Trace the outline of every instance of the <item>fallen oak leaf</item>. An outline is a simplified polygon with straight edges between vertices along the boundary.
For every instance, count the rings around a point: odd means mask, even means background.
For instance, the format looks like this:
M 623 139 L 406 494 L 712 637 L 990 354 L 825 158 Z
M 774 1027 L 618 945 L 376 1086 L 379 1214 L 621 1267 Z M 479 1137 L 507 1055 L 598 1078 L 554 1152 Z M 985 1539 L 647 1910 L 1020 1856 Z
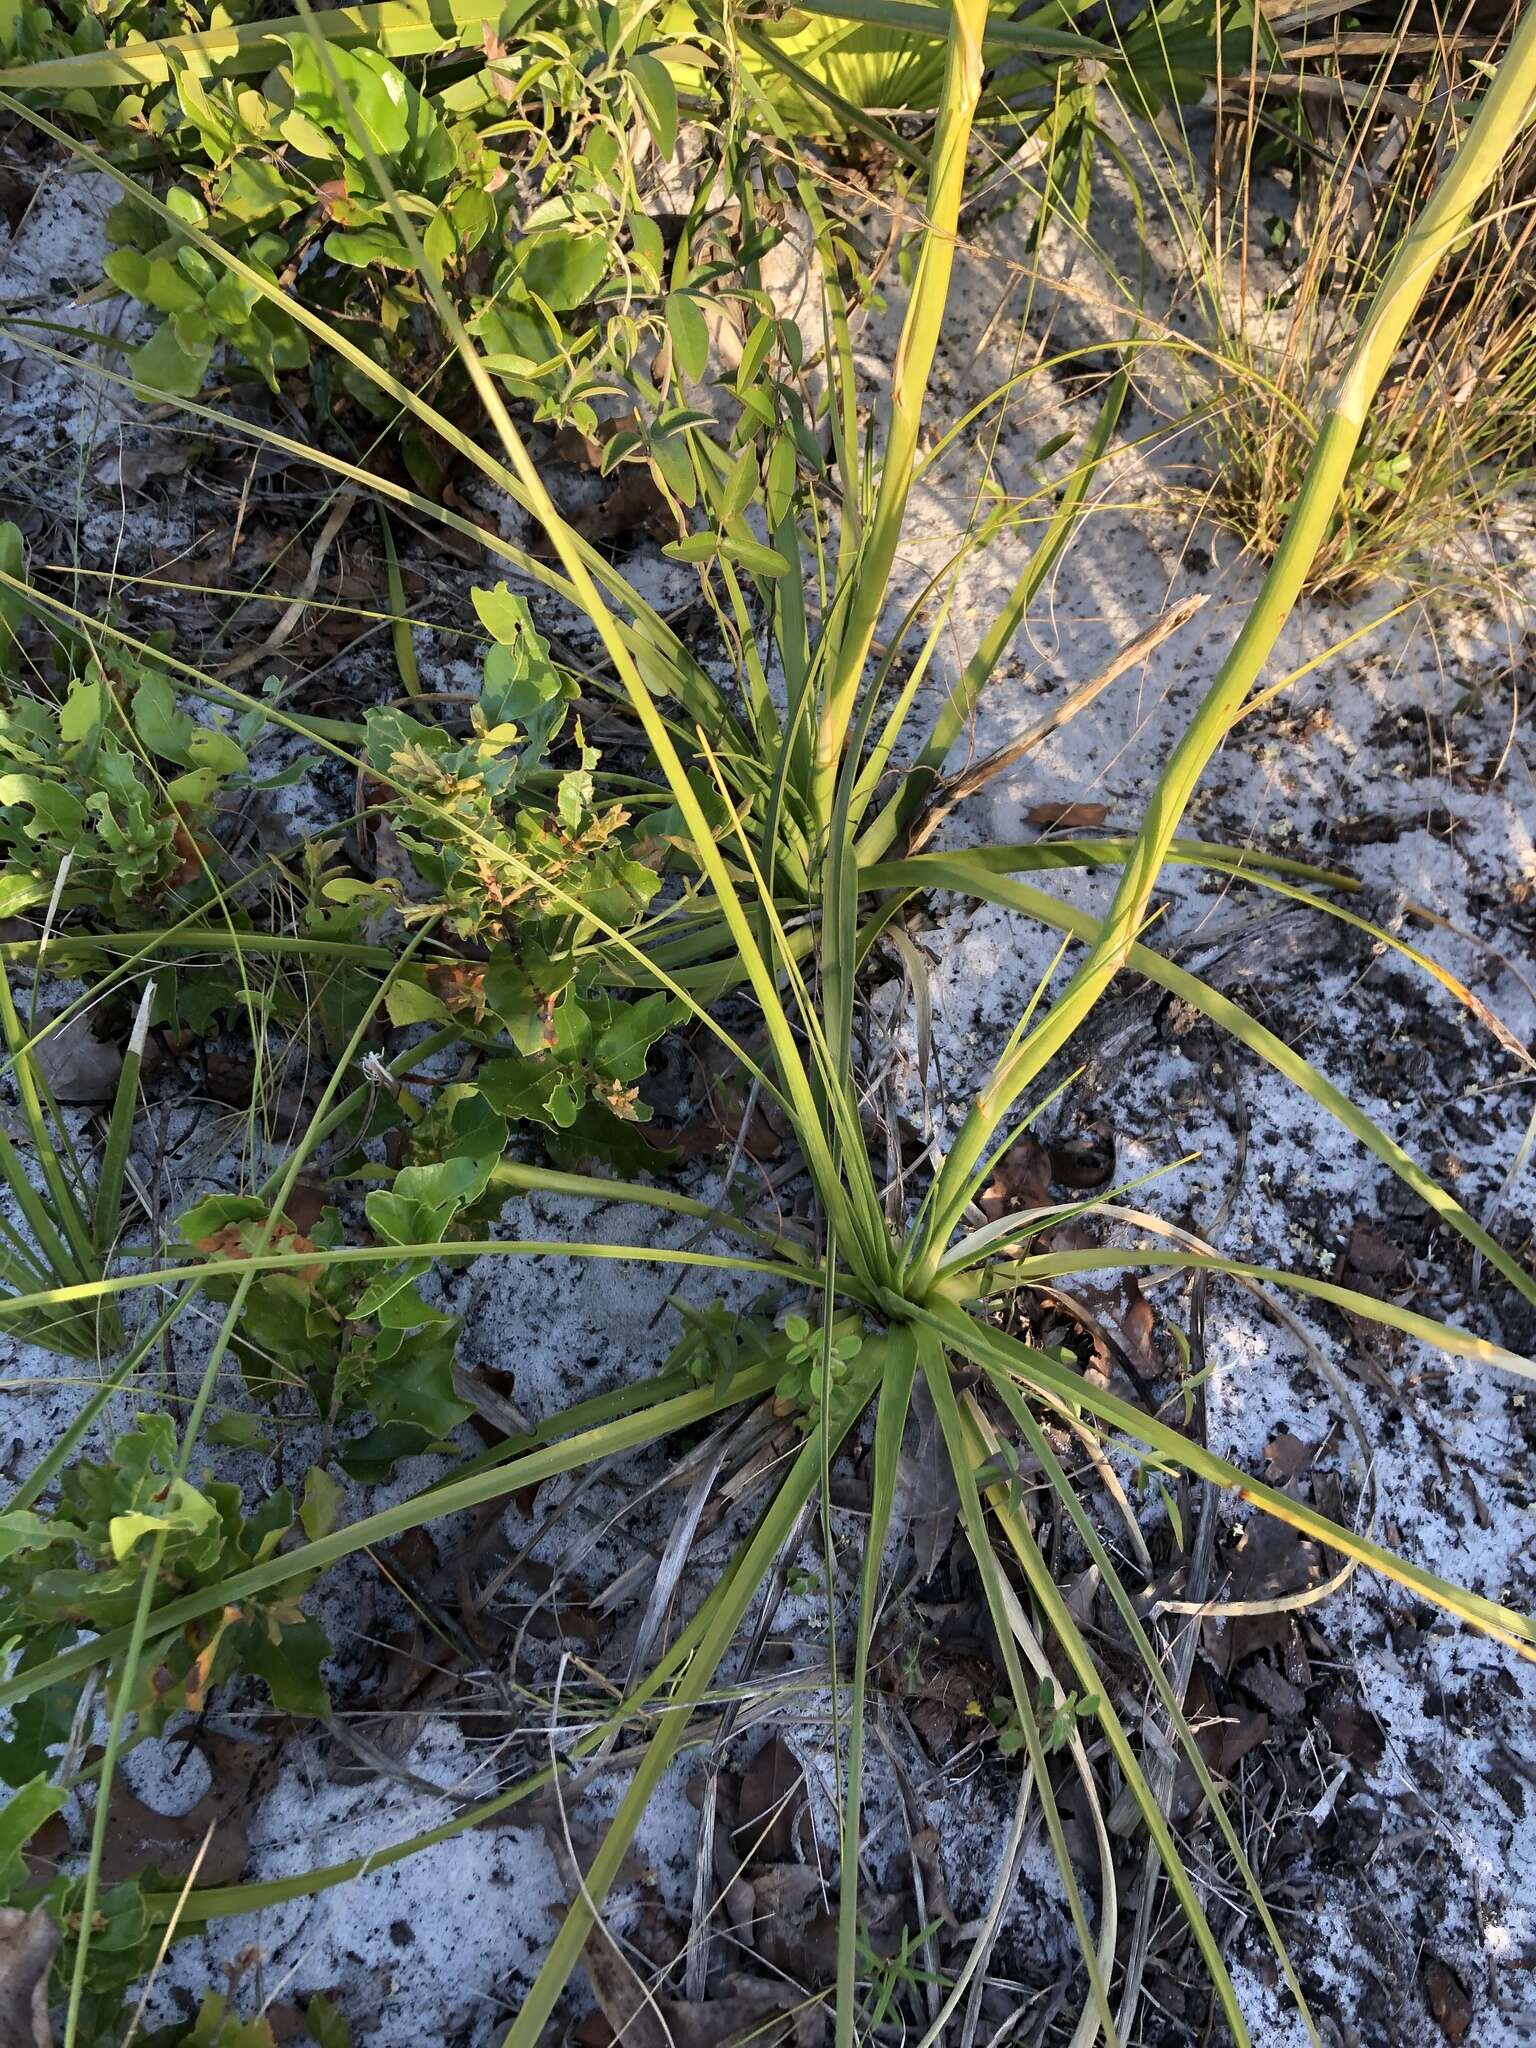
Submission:
M 1380 1764 L 1385 1752 L 1385 1735 L 1380 1723 L 1367 1707 L 1357 1701 L 1346 1701 L 1323 1711 L 1322 1720 L 1333 1751 L 1366 1772 L 1372 1771 Z
M 1128 1276 L 1125 1285 L 1125 1307 L 1117 1319 L 1124 1353 L 1134 1373 L 1146 1383 L 1160 1378 L 1164 1368 L 1155 1340 L 1156 1321 L 1154 1312 L 1134 1276 Z
M 124 1058 L 120 1047 L 97 1037 L 86 1014 L 72 1017 L 38 1041 L 34 1058 L 55 1099 L 63 1105 L 99 1105 L 113 1100 Z
M 1230 1544 L 1226 1560 L 1230 1575 L 1225 1601 L 1203 1624 L 1204 1647 L 1215 1668 L 1224 1674 L 1264 1649 L 1283 1649 L 1293 1636 L 1294 1620 L 1290 1613 L 1273 1608 L 1273 1601 L 1311 1588 L 1321 1577 L 1321 1554 L 1317 1546 L 1274 1517 L 1260 1511 L 1249 1518 Z
M 941 1850 L 940 1836 L 936 1828 L 928 1827 L 914 1832 L 910 1837 L 911 1855 L 922 1877 L 926 1912 L 929 1918 L 938 1920 L 948 1930 L 959 1930 L 960 1924 L 951 1904 Z
M 1025 1132 L 1017 1138 L 997 1163 L 992 1180 L 978 1198 L 978 1206 L 990 1222 L 1007 1215 L 1045 1207 L 1050 1201 L 1052 1171 L 1050 1156 L 1038 1141 Z
M 1272 1480 L 1283 1485 L 1298 1478 L 1310 1468 L 1319 1448 L 1318 1444 L 1294 1434 L 1287 1429 L 1279 1429 L 1263 1450 Z
M 1399 1277 L 1404 1271 L 1408 1262 L 1404 1250 L 1377 1224 L 1365 1217 L 1358 1217 L 1353 1225 L 1345 1258 L 1356 1274 L 1370 1279 L 1389 1280 Z
M 751 1866 L 791 1862 L 794 1856 L 795 1822 L 806 1795 L 804 1770 L 798 1758 L 782 1738 L 773 1735 L 758 1749 L 743 1775 L 735 1843 L 738 1851 Z
M 235 1883 L 241 1876 L 249 1858 L 249 1838 L 237 1799 L 232 1803 L 223 1792 L 211 1789 L 188 1811 L 178 1816 L 160 1816 L 125 1786 L 114 1790 L 102 1863 L 102 1880 L 108 1886 L 131 1879 L 152 1863 L 164 1879 L 181 1880 L 196 1866 L 199 1883 L 218 1885 Z
M 1090 802 L 1048 802 L 1032 806 L 1025 813 L 1025 824 L 1038 829 L 1080 830 L 1096 828 L 1104 823 L 1108 814 L 1107 805 Z
M 831 1981 L 837 1971 L 837 1917 L 835 1909 L 829 1910 L 827 1889 L 820 1871 L 794 1862 L 763 1864 L 754 1862 L 752 1879 L 756 1914 L 754 1945 L 760 1958 L 770 1969 L 808 1986 Z
M 53 2048 L 48 2013 L 48 1981 L 50 1965 L 61 1938 L 57 1927 L 41 1905 L 28 1914 L 14 1907 L 0 1908 L 0 2040 L 10 2048 Z
M 892 1515 L 897 1526 L 910 1525 L 918 1575 L 925 1580 L 932 1577 L 949 1546 L 961 1500 L 935 1410 L 924 1383 L 914 1384 L 905 1438 L 898 1463 Z
M 330 1201 L 330 1195 L 325 1187 L 315 1182 L 301 1179 L 289 1191 L 285 1199 L 284 1218 L 299 1236 L 307 1239 L 321 1220 Z
M 605 495 L 594 504 L 573 509 L 567 516 L 569 525 L 580 537 L 592 544 L 623 542 L 645 538 L 667 543 L 678 538 L 677 522 L 649 470 L 637 467 L 624 469 Z M 536 559 L 553 558 L 553 545 L 540 538 L 530 544 Z
M 1305 1693 L 1275 1668 L 1259 1658 L 1247 1663 L 1237 1675 L 1238 1684 L 1279 1720 L 1290 1720 L 1300 1714 L 1305 1705 Z
M 1447 2042 L 1458 2044 L 1466 2038 L 1473 2016 L 1472 1999 L 1459 1977 L 1443 1962 L 1433 1958 L 1425 1969 L 1423 1982 L 1424 1992 L 1431 2014 Z
M 1052 1147 L 1050 1157 L 1052 1179 L 1061 1186 L 1075 1190 L 1086 1190 L 1103 1186 L 1114 1177 L 1117 1156 L 1114 1135 L 1105 1124 L 1095 1124 Z

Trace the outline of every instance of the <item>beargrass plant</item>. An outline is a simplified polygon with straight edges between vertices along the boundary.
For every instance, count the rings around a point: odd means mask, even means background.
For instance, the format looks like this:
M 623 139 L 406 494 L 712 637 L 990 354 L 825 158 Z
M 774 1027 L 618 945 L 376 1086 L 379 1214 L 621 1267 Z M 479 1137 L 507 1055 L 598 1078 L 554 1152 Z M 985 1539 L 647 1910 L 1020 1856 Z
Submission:
M 348 129 L 489 430 L 490 447 L 243 255 L 141 191 L 204 261 L 271 306 L 534 516 L 555 565 L 492 540 L 511 570 L 577 609 L 599 641 L 607 672 L 587 679 L 625 713 L 646 768 L 624 786 L 665 886 L 621 901 L 546 863 L 510 823 L 521 762 L 571 836 L 601 790 L 601 771 L 537 687 L 510 701 L 491 671 L 468 739 L 324 730 L 279 707 L 267 715 L 366 771 L 434 847 L 433 898 L 403 944 L 327 938 L 371 984 L 303 1133 L 265 1183 L 183 1222 L 183 1253 L 158 1252 L 135 1270 L 19 1288 L 0 1312 L 11 1323 L 170 1294 L 169 1316 L 223 1301 L 191 1404 L 102 1467 L 49 1457 L 0 1523 L 10 1546 L 69 1549 L 75 1642 L 36 1642 L 34 1618 L 0 1703 L 51 1719 L 89 1673 L 104 1674 L 110 1716 L 88 1859 L 47 1893 L 66 1938 L 59 1969 L 65 2048 L 116 2038 L 123 1989 L 149 1970 L 163 1935 L 350 1881 L 364 1861 L 213 1889 L 102 1885 L 109 1792 L 126 1747 L 236 1664 L 240 1627 L 301 1628 L 297 1595 L 334 1565 L 445 1516 L 667 1440 L 775 1391 L 803 1416 L 799 1444 L 724 1570 L 663 1648 L 654 1631 L 625 1694 L 543 1769 L 366 1862 L 374 1870 L 509 1809 L 629 1734 L 629 1786 L 506 2039 L 533 2048 L 565 1993 L 647 1807 L 820 1499 L 841 1446 L 872 1426 L 872 1495 L 855 1622 L 831 1688 L 842 1808 L 835 2021 L 842 2048 L 890 2001 L 890 1974 L 861 1940 L 858 1868 L 871 1659 L 905 1425 L 919 1384 L 937 1422 L 1009 1683 L 1003 1718 L 1020 1767 L 1014 1846 L 1039 1814 L 1082 1956 L 1074 2041 L 1130 2039 L 1141 1997 L 1139 1971 L 1116 1975 L 1120 1920 L 1104 1809 L 1118 1791 L 1141 1821 L 1149 1885 L 1161 1869 L 1237 2042 L 1248 2029 L 1201 1894 L 1160 1798 L 1149 1740 L 1127 1725 L 1012 1482 L 1028 1456 L 1095 1566 L 1304 2014 L 1305 2002 L 1274 1920 L 1096 1507 L 1052 1447 L 1063 1421 L 1096 1447 L 1226 1491 L 1530 1657 L 1536 1625 L 1271 1488 L 1015 1333 L 1014 1301 L 1080 1269 L 1177 1270 L 1333 1304 L 1486 1368 L 1532 1375 L 1536 1367 L 1482 1339 L 1314 1275 L 1224 1259 L 1142 1211 L 1104 1210 L 1133 1241 L 1030 1252 L 1015 1218 L 978 1226 L 973 1203 L 1062 1055 L 1126 966 L 1171 990 L 1291 1080 L 1383 1161 L 1529 1303 L 1536 1281 L 1388 1136 L 1264 1026 L 1146 943 L 1149 898 L 1169 858 L 1316 900 L 1332 879 L 1293 863 L 1178 837 L 1198 777 L 1251 694 L 1339 513 L 1379 389 L 1438 267 L 1465 235 L 1536 95 L 1536 19 L 1521 26 L 1446 169 L 1362 311 L 1262 589 L 1217 680 L 1164 767 L 1134 839 L 909 855 L 943 761 L 1081 511 L 1125 388 L 1117 379 L 1014 594 L 925 731 L 918 722 L 938 631 L 915 605 L 891 632 L 888 608 L 948 289 L 983 64 L 984 7 L 958 0 L 947 13 L 908 8 L 945 41 L 922 229 L 875 462 L 861 424 L 837 234 L 771 106 L 751 99 L 751 118 L 812 227 L 827 296 L 818 396 L 770 302 L 732 379 L 739 421 L 677 430 L 696 485 L 684 541 L 727 658 L 709 666 L 561 516 L 487 362 L 364 122 Z M 787 1311 L 766 1321 L 696 1310 L 672 1371 L 581 1403 L 386 1508 L 342 1524 L 323 1454 L 286 1549 L 283 1512 L 247 1522 L 241 1501 L 195 1479 L 233 1358 L 260 1383 L 262 1350 L 343 1418 L 357 1325 L 408 1336 L 433 1320 L 420 1286 L 433 1266 L 497 1259 L 645 1260 L 774 1289 Z M 910 899 L 939 888 L 1022 911 L 1079 948 L 1063 988 L 1041 988 L 927 1180 L 892 1197 L 865 1134 L 854 1028 L 860 967 Z M 508 1138 L 530 1109 L 633 1086 L 655 1034 L 675 1015 L 712 1037 L 792 1134 L 812 1206 L 809 1229 L 762 1220 L 741 1198 L 710 1204 L 636 1173 L 603 1178 L 548 1165 Z M 514 1191 L 617 1201 L 698 1222 L 689 1248 L 497 1236 L 493 1218 Z M 296 1236 L 285 1208 L 307 1165 L 335 1137 L 367 1180 L 367 1236 Z M 1076 911 L 1017 875 L 1093 859 L 1120 873 L 1106 917 Z M 96 927 L 70 939 L 107 983 L 175 944 L 174 933 Z M 1099 1855 L 1097 1918 L 1067 1844 L 1054 1758 L 1080 1779 Z M 469 1055 L 429 1129 L 404 1077 L 433 1047 Z M 372 477 L 319 446 L 308 459 L 422 518 L 454 519 L 398 478 Z M 314 62 L 352 121 L 340 45 L 356 24 L 324 14 L 307 22 Z M 384 1170 L 362 1146 L 382 1099 L 422 1149 Z M 5 1809 L 16 1844 L 64 1795 L 42 1766 Z M 196 943 L 280 956 L 289 935 L 206 917 Z M 239 693 L 169 655 L 165 665 L 192 701 L 244 709 Z M 535 900 L 545 923 L 533 953 L 494 914 L 510 894 Z M 389 1067 L 364 1052 L 382 1018 L 420 1032 Z M 941 617 L 987 522 L 978 521 L 929 595 Z M 983 1960 L 979 1943 L 923 2037 L 938 2039 Z M 40 587 L 27 602 L 67 624 L 72 607 Z M 538 663 L 519 617 L 510 638 L 519 668 Z M 914 663 L 898 684 L 895 655 L 923 628 Z M 38 1896 L 13 1856 L 11 1896 Z M 642 431 L 615 459 L 647 460 Z M 335 1359 L 306 1351 L 330 1326 Z

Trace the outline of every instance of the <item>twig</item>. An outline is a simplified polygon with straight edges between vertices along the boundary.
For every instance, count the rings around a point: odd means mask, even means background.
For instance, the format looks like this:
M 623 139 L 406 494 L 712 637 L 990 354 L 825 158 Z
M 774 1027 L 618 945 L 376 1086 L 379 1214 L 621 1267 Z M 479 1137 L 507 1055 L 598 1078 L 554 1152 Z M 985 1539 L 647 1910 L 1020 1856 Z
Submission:
M 1145 658 L 1200 611 L 1208 601 L 1205 593 L 1193 593 L 1177 602 L 1155 622 L 1121 648 L 1097 674 L 1075 690 L 1016 741 L 990 755 L 954 781 L 941 786 L 941 792 L 913 832 L 908 849 L 910 856 L 919 852 L 958 804 L 1016 763 L 1090 703 L 1125 672 Z
M 338 492 L 311 554 L 309 564 L 299 591 L 285 609 L 263 642 L 223 665 L 217 672 L 219 679 L 226 680 L 245 672 L 276 651 L 292 633 L 316 590 L 325 558 L 358 499 L 356 488 L 348 487 Z

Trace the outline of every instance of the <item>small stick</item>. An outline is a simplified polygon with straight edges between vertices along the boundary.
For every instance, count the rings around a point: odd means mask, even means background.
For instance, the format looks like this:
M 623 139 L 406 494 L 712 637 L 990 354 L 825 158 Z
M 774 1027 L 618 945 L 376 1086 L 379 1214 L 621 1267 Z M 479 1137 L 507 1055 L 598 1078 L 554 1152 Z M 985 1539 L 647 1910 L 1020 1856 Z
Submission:
M 338 492 L 311 555 L 307 571 L 299 590 L 264 640 L 255 647 L 236 657 L 217 671 L 220 680 L 227 680 L 246 671 L 277 650 L 292 633 L 314 595 L 327 554 L 354 507 L 358 494 L 355 488 L 349 487 Z
M 1152 624 L 1117 651 L 1103 669 L 1079 687 L 1016 741 L 988 756 L 963 775 L 941 787 L 941 794 L 913 832 L 908 851 L 911 856 L 919 852 L 957 805 L 1014 764 L 1071 719 L 1129 669 L 1141 661 L 1205 607 L 1207 594 L 1195 593 L 1181 599 Z

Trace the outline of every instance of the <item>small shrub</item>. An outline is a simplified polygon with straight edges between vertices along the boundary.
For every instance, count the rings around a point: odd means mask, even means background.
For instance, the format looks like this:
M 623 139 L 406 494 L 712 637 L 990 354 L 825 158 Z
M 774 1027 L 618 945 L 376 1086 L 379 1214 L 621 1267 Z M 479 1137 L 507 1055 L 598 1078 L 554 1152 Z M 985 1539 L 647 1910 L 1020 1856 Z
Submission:
M 258 705 L 238 723 L 219 713 L 202 722 L 180 707 L 176 690 L 162 669 L 73 639 L 64 643 L 66 673 L 58 699 L 16 693 L 0 716 L 0 914 L 11 915 L 51 901 L 62 874 L 61 905 L 107 905 L 119 917 L 174 896 L 206 893 L 209 864 L 219 857 L 211 830 L 221 798 L 261 784 L 251 773 L 248 749 L 266 722 Z
M 407 384 L 432 383 L 449 414 L 467 398 L 461 369 L 444 345 L 401 215 L 508 393 L 540 418 L 595 432 L 600 401 L 644 389 L 658 399 L 672 380 L 703 373 L 707 303 L 733 291 L 755 249 L 711 240 L 708 190 L 719 160 L 707 129 L 693 131 L 690 162 L 681 162 L 676 84 L 647 39 L 644 12 L 621 32 L 591 6 L 553 11 L 505 49 L 487 25 L 480 69 L 395 64 L 382 49 L 316 46 L 304 33 L 288 37 L 288 56 L 260 81 L 200 79 L 184 69 L 136 120 L 180 166 L 161 212 L 130 194 L 111 211 L 109 278 L 161 319 L 130 365 L 148 386 L 187 397 L 199 391 L 222 344 L 274 389 L 286 374 L 307 372 L 322 415 L 352 408 L 394 426 L 415 481 L 429 489 L 441 483 L 441 449 L 354 365 L 315 350 L 305 325 L 199 248 L 186 231 L 204 233 Z M 679 235 L 677 205 L 694 205 Z

